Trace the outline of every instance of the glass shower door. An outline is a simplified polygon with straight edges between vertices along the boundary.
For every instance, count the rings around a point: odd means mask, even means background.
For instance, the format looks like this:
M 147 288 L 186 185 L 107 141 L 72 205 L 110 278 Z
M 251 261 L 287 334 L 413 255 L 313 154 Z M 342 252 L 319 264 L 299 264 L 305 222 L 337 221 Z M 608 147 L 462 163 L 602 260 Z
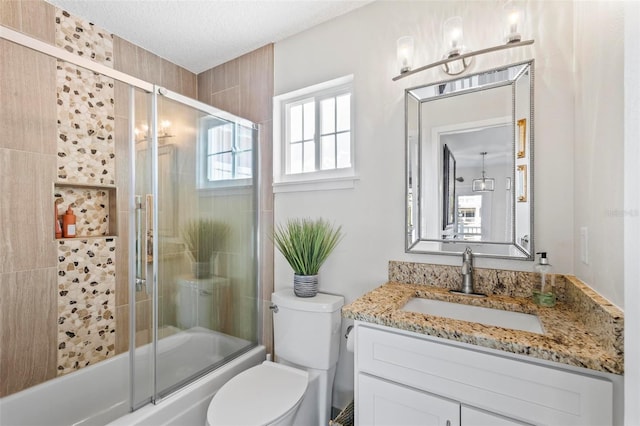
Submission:
M 153 355 L 153 401 L 160 399 L 196 378 L 256 345 L 258 341 L 257 228 L 257 185 L 255 180 L 257 129 L 253 123 L 165 90 L 152 101 L 152 121 L 150 143 L 138 150 L 136 170 L 142 183 L 136 186 L 136 193 L 143 205 L 145 249 L 143 255 L 147 266 L 144 270 L 147 292 L 154 295 L 149 313 L 151 322 L 148 347 Z M 146 312 L 136 312 L 136 316 L 146 317 Z

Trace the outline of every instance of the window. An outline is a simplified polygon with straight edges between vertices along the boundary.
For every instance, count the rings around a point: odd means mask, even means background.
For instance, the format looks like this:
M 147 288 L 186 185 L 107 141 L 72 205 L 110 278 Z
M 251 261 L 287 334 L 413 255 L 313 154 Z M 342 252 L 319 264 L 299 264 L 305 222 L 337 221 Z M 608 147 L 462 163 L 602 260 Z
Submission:
M 313 98 L 298 102 L 293 102 L 286 105 L 286 116 L 287 174 L 307 173 L 322 170 L 328 170 L 346 168 L 351 167 L 351 93 L 347 92 L 320 98 Z
M 201 145 L 201 159 L 200 188 L 210 188 L 232 186 L 247 184 L 252 177 L 253 154 L 252 150 L 253 138 L 253 129 L 234 122 L 212 117 L 207 117 L 202 120 L 202 129 L 203 141 Z
M 340 181 L 342 179 L 354 181 L 353 113 L 352 76 L 348 76 L 279 96 L 274 99 L 274 187 L 284 184 L 317 182 L 324 180 Z

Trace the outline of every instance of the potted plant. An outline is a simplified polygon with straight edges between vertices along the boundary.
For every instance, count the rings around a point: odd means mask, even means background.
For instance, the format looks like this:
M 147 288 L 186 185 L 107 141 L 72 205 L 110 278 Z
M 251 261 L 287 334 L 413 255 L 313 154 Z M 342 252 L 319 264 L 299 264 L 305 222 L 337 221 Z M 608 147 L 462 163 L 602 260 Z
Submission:
M 328 222 L 322 219 L 313 220 L 307 218 L 303 219 L 289 219 L 286 224 L 277 226 L 272 237 L 275 245 L 288 262 L 294 271 L 294 293 L 299 297 L 314 297 L 318 291 L 318 272 L 321 266 L 342 238 L 341 226 L 336 228 Z
M 182 235 L 192 262 L 192 272 L 196 278 L 206 278 L 210 276 L 211 266 L 211 261 L 215 254 L 221 251 L 225 245 L 229 232 L 229 228 L 228 224 L 208 219 L 198 219 L 187 222 L 182 229 Z

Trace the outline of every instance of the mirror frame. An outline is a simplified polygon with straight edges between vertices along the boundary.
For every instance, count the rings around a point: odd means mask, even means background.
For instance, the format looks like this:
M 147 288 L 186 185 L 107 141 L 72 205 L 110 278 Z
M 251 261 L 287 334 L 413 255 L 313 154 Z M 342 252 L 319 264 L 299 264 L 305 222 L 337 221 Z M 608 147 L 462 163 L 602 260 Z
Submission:
M 455 78 L 405 89 L 405 222 L 404 226 L 405 240 L 405 252 L 411 253 L 451 255 L 460 256 L 467 247 L 471 248 L 476 256 L 481 257 L 533 261 L 535 256 L 534 241 L 534 73 L 534 59 L 507 65 Z M 422 238 L 420 228 L 415 234 L 414 239 L 412 230 L 414 219 L 419 229 L 422 216 L 421 186 L 422 170 L 430 165 L 422 164 L 423 158 L 419 152 L 417 160 L 411 159 L 410 134 L 416 134 L 409 129 L 410 98 L 417 101 L 417 138 L 420 152 L 423 138 L 422 119 L 422 107 L 425 102 L 482 91 L 503 86 L 512 86 L 511 116 L 512 126 L 512 149 L 513 167 L 511 178 L 513 191 L 511 223 L 512 240 L 505 242 L 489 242 Z M 522 130 L 519 123 L 523 117 L 516 117 L 516 82 L 528 69 L 529 75 L 529 128 L 525 141 L 529 153 L 528 164 L 528 180 L 525 184 L 527 188 L 529 208 L 529 233 L 521 238 L 516 235 L 517 175 L 520 144 L 516 142 Z M 419 99 L 411 93 L 421 88 L 432 87 L 469 79 L 473 77 L 496 72 L 519 66 L 523 68 L 511 78 L 500 81 L 439 94 L 434 94 Z M 486 252 L 493 248 L 499 250 L 497 246 L 508 246 L 509 254 Z M 419 181 L 420 191 L 410 193 L 411 179 Z M 444 214 L 443 192 L 439 190 L 440 196 L 437 208 Z M 443 244 L 447 245 L 453 250 L 441 250 Z M 414 206 L 418 210 L 417 217 L 413 211 Z M 434 245 L 441 248 L 430 248 Z M 443 223 L 447 219 L 443 215 Z M 418 176 L 411 176 L 417 172 Z

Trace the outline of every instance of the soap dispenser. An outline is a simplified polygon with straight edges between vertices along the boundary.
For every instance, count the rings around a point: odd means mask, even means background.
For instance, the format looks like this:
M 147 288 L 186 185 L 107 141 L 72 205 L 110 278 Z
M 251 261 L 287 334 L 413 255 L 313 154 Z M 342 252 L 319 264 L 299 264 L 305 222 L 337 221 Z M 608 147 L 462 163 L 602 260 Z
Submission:
M 555 276 L 552 272 L 550 263 L 549 264 L 546 252 L 539 252 L 539 263 L 536 264 L 534 268 L 536 276 L 533 293 L 533 300 L 537 305 L 545 307 L 553 307 L 556 303 L 556 296 L 554 292 Z

